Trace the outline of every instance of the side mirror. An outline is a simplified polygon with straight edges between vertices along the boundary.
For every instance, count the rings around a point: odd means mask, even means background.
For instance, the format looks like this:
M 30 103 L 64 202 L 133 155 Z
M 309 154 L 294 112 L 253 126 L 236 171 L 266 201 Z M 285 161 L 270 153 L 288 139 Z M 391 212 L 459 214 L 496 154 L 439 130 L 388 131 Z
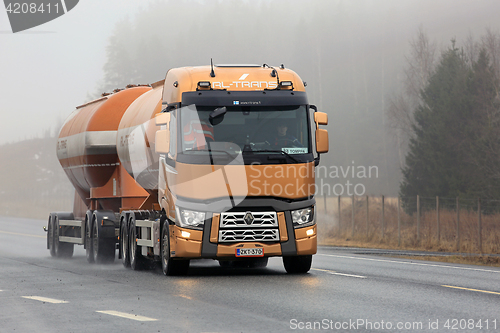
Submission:
M 327 153 L 329 150 L 329 142 L 328 131 L 324 129 L 317 129 L 315 134 L 316 138 L 316 150 L 318 154 L 323 153 Z
M 170 135 L 170 131 L 168 127 L 169 125 L 171 113 L 160 113 L 156 115 L 155 120 L 156 125 L 160 126 L 160 125 L 164 128 L 157 131 L 155 135 L 155 149 L 156 153 L 167 154 L 169 151 L 170 141 L 169 143 Z
M 156 125 L 167 125 L 170 121 L 170 113 L 158 113 L 155 118 L 155 121 Z
M 328 117 L 327 113 L 321 112 L 315 112 L 314 115 L 314 121 L 315 121 L 317 125 L 327 125 L 328 123 Z

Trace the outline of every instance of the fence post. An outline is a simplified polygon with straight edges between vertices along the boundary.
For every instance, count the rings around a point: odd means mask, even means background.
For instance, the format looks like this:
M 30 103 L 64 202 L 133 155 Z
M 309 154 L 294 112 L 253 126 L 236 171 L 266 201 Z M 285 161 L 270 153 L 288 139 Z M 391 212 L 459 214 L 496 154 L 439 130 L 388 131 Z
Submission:
M 401 246 L 401 226 L 400 209 L 400 197 L 398 194 L 398 199 L 397 203 L 398 207 L 397 213 L 398 221 L 398 246 Z
M 457 196 L 456 201 L 457 216 L 457 220 L 456 227 L 457 225 L 456 235 L 457 239 L 456 240 L 457 251 L 460 251 L 460 219 L 459 208 L 460 210 L 459 203 L 459 199 Z
M 479 197 L 478 199 L 478 244 L 479 252 L 482 253 L 482 228 L 481 211 L 481 201 Z
M 366 199 L 366 237 L 370 236 L 369 235 L 369 197 L 367 194 Z
M 338 222 L 339 236 L 341 232 L 341 197 L 339 194 L 338 199 Z
M 384 195 L 382 195 L 381 199 L 382 199 L 381 203 L 382 207 L 382 238 L 384 238 L 385 232 L 385 212 L 384 210 L 385 206 Z
M 439 196 L 436 196 L 436 202 L 437 226 L 437 237 L 438 245 L 440 242 L 440 207 Z
M 354 223 L 355 218 L 354 220 L 355 213 L 354 204 L 354 193 L 352 196 L 352 204 L 351 202 L 352 210 L 352 238 L 354 237 L 355 221 Z
M 417 242 L 421 241 L 420 240 L 420 198 L 418 194 L 417 196 Z

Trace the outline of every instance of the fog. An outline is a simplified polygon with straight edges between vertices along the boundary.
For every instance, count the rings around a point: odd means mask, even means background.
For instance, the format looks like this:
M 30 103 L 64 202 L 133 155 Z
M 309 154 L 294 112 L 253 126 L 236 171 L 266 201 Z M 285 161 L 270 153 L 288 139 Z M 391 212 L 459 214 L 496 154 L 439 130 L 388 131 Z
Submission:
M 103 76 L 102 68 L 105 61 L 105 46 L 116 22 L 127 15 L 132 16 L 149 2 L 146 0 L 138 1 L 130 0 L 86 0 L 80 2 L 73 10 L 54 20 L 26 31 L 13 34 L 9 22 L 4 5 L 0 7 L 0 143 L 13 142 L 39 136 L 50 129 L 54 132 L 58 131 L 60 125 L 74 108 L 88 100 L 88 93 L 93 92 Z
M 456 39 L 459 48 L 469 35 L 479 37 L 488 27 L 494 31 L 500 30 L 500 1 L 418 0 L 301 1 L 297 0 L 239 1 L 184 1 L 84 0 L 65 16 L 22 33 L 12 34 L 5 10 L 0 9 L 0 144 L 40 136 L 49 130 L 55 133 L 73 108 L 106 90 L 123 87 L 129 83 L 149 83 L 163 79 L 167 70 L 176 66 L 208 65 L 212 57 L 215 63 L 250 63 L 280 65 L 293 69 L 308 83 L 309 102 L 329 114 L 330 153 L 322 157 L 322 163 L 329 171 L 332 167 L 375 167 L 378 172 L 368 179 L 362 179 L 367 194 L 396 194 L 400 177 L 400 166 L 397 149 L 384 117 L 388 98 L 400 88 L 410 41 L 421 27 L 440 50 L 448 47 L 452 38 Z

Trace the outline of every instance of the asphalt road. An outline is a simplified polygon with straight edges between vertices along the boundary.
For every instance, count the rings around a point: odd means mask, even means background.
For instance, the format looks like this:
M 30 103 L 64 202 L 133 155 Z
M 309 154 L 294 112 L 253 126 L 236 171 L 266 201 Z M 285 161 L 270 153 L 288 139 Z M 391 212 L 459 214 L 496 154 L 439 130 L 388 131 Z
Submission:
M 86 262 L 83 247 L 76 247 L 74 258 L 65 260 L 51 258 L 46 246 L 45 234 L 42 228 L 46 221 L 0 217 L 0 332 L 254 332 L 309 331 L 315 328 L 320 331 L 355 332 L 371 331 L 376 332 L 500 332 L 500 269 L 496 268 L 406 260 L 375 255 L 365 250 L 329 248 L 322 247 L 313 260 L 313 269 L 307 275 L 286 275 L 280 258 L 272 258 L 265 269 L 220 268 L 217 262 L 209 260 L 193 262 L 187 277 L 164 277 L 159 269 L 136 272 L 125 268 L 119 263 L 108 265 L 91 265 Z

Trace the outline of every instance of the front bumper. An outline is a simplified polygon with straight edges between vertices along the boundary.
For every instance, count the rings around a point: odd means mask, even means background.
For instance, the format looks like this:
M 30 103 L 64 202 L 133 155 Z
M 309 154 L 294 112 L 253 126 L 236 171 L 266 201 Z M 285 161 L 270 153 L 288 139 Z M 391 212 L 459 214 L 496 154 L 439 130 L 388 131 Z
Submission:
M 217 239 L 210 237 L 217 233 L 218 218 L 213 217 L 204 222 L 206 223 L 204 231 L 198 230 L 187 229 L 176 226 L 172 226 L 171 237 L 171 256 L 177 258 L 188 258 L 192 259 L 201 258 L 206 258 L 217 259 L 235 257 L 236 248 L 263 248 L 265 257 L 270 257 L 274 256 L 309 255 L 315 254 L 317 250 L 317 228 L 315 224 L 311 226 L 298 229 L 292 229 L 291 233 L 286 226 L 280 223 L 280 242 L 271 243 L 257 242 L 217 243 Z

